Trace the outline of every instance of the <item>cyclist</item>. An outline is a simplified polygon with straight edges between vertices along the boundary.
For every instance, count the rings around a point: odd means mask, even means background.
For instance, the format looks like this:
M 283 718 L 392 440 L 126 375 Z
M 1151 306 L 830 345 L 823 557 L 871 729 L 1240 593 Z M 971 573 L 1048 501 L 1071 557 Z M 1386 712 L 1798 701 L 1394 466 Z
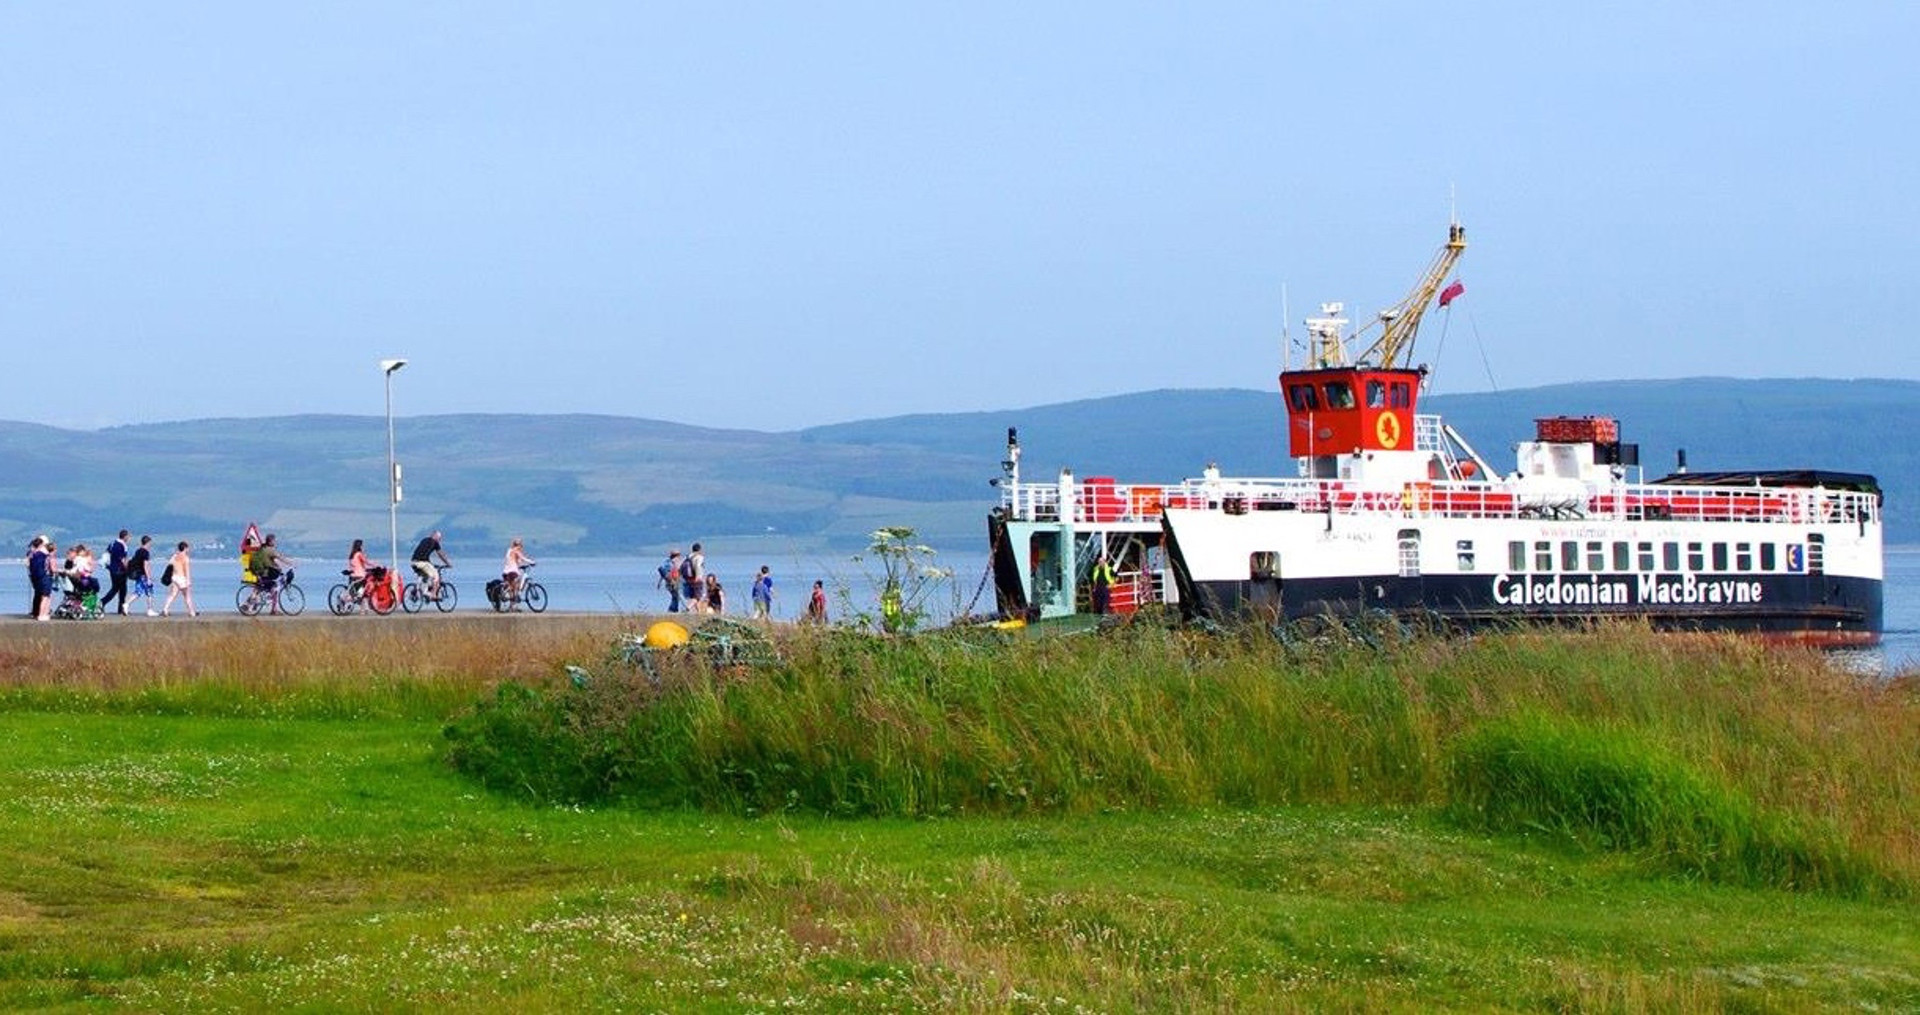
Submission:
M 254 551 L 251 569 L 256 576 L 256 585 L 263 590 L 273 589 L 283 573 L 293 565 L 294 561 L 278 549 L 276 535 L 270 533 L 264 539 L 260 547 Z
M 369 572 L 369 561 L 364 551 L 364 539 L 354 539 L 351 545 L 346 570 L 349 581 L 349 589 L 356 600 L 364 599 L 366 595 L 366 582 Z
M 435 530 L 417 544 L 410 558 L 411 567 L 426 585 L 425 594 L 428 599 L 436 600 L 440 598 L 441 588 L 440 576 L 433 560 L 437 556 L 441 567 L 452 567 L 451 562 L 441 545 L 442 532 Z
M 516 537 L 512 539 L 503 559 L 502 576 L 509 605 L 509 610 L 516 609 L 522 583 L 522 568 L 537 563 L 524 552 L 522 539 Z

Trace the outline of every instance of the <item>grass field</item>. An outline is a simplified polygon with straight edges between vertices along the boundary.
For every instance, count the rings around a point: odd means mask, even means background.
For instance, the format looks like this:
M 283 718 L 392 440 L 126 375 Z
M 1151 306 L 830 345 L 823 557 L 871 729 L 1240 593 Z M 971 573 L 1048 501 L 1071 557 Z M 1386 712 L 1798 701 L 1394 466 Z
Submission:
M 791 647 L 781 677 L 691 680 L 686 700 L 717 719 L 659 750 L 708 749 L 716 767 L 777 744 L 791 724 L 744 722 L 783 700 L 815 710 L 809 742 L 860 745 L 859 725 L 886 729 L 887 757 L 910 771 L 935 730 L 1028 731 L 1039 750 L 1124 757 L 1098 729 L 1115 722 L 1160 758 L 1138 763 L 1138 786 L 1188 787 L 1138 806 L 1074 782 L 1049 806 L 1012 809 L 961 795 L 944 816 L 828 818 L 833 806 L 758 807 L 729 782 L 675 810 L 537 803 L 487 790 L 449 765 L 445 727 L 505 678 L 566 698 L 557 663 L 596 654 L 591 638 L 388 653 L 296 633 L 264 655 L 254 641 L 216 636 L 156 663 L 133 648 L 101 653 L 78 673 L 15 653 L 0 668 L 0 1006 L 60 1009 L 930 1010 L 1045 1011 L 1417 1009 L 1692 1010 L 1912 1010 L 1920 1006 L 1915 693 L 1908 683 L 1863 688 L 1803 657 L 1625 631 L 1295 654 L 1253 643 L 1166 646 L 1161 635 L 968 649 Z M 1553 755 L 1588 759 L 1582 779 L 1612 763 L 1690 808 L 1828 850 L 1871 876 L 1770 888 L 1770 873 L 1661 862 L 1667 840 L 1630 841 L 1635 823 L 1506 827 L 1456 813 L 1475 781 L 1473 758 L 1516 755 L 1497 738 L 1560 737 Z M 1276 722 L 1296 741 L 1215 749 L 1270 792 L 1210 795 L 1176 754 L 1254 736 Z M 919 667 L 950 668 L 968 689 L 926 714 Z M 1284 778 L 1247 759 L 1268 756 L 1285 769 L 1351 767 L 1346 780 Z M 1020 711 L 1029 670 L 1067 688 Z M 1170 658 L 1186 660 L 1178 709 L 1158 681 Z M 1556 775 L 1507 767 L 1537 795 Z M 845 690 L 902 670 L 916 679 L 873 684 L 841 704 Z M 841 723 L 840 708 L 889 721 Z M 992 673 L 1020 695 L 988 694 Z M 1004 745 L 978 755 L 1003 766 Z

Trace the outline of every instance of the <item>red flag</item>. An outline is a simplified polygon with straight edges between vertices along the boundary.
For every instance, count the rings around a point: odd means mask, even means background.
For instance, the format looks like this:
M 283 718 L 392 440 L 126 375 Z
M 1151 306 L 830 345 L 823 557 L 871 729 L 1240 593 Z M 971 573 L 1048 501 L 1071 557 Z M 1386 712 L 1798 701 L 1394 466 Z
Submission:
M 1464 293 L 1464 284 L 1457 280 L 1441 292 L 1438 303 L 1441 308 L 1445 308 L 1456 298 Z

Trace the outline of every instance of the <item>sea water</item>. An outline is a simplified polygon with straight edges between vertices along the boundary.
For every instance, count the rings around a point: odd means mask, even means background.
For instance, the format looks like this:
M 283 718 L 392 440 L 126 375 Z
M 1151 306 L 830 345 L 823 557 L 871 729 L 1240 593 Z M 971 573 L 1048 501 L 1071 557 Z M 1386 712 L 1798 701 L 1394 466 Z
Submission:
M 844 557 L 803 557 L 784 560 L 739 559 L 708 554 L 707 570 L 721 579 L 728 614 L 752 615 L 751 587 L 761 565 L 769 567 L 774 580 L 774 618 L 796 620 L 804 613 L 814 580 L 822 581 L 828 595 L 830 618 L 850 609 L 873 610 L 884 579 L 876 567 L 860 565 Z M 548 590 L 549 610 L 612 613 L 661 613 L 667 609 L 669 595 L 658 583 L 661 558 L 607 557 L 569 558 L 543 558 L 530 576 Z M 981 585 L 986 566 L 986 555 L 938 554 L 932 563 L 951 574 L 935 583 L 924 605 L 930 616 L 942 622 L 963 611 Z M 483 582 L 470 594 L 463 574 L 461 584 L 462 610 L 469 602 L 484 607 Z M 973 612 L 991 612 L 995 601 L 991 587 L 981 590 Z

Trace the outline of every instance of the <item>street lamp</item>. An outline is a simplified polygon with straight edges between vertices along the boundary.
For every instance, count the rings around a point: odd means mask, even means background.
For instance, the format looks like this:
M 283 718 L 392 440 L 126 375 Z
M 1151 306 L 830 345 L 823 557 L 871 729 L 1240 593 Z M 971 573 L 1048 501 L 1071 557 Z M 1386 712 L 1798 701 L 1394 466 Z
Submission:
M 385 375 L 386 413 L 388 444 L 388 466 L 390 529 L 390 575 L 398 577 L 399 573 L 397 565 L 397 506 L 401 498 L 400 470 L 395 459 L 394 428 L 392 401 L 392 375 L 407 364 L 407 359 L 396 358 L 381 360 L 380 365 Z

